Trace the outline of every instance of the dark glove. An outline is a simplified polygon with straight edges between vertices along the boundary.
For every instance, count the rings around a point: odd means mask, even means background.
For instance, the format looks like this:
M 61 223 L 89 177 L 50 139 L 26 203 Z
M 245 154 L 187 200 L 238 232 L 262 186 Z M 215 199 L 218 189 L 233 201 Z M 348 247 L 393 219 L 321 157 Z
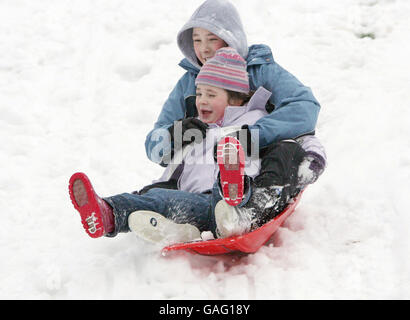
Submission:
M 203 141 L 202 140 L 198 141 L 200 139 L 195 139 L 195 136 L 193 135 L 190 140 L 186 141 L 183 140 L 184 135 L 187 130 L 194 129 L 199 130 L 202 135 L 203 140 L 206 136 L 206 130 L 208 129 L 208 125 L 200 120 L 195 118 L 190 117 L 192 118 L 188 118 L 176 121 L 174 123 L 168 130 L 170 133 L 171 137 L 172 149 L 176 148 L 178 149 L 183 147 L 188 144 L 192 143 L 194 141 L 198 143 Z
M 306 185 L 314 183 L 323 172 L 326 166 L 326 162 L 321 155 L 313 152 L 308 152 L 305 156 L 303 160 L 299 166 L 298 175 L 298 184 L 306 186 Z
M 237 131 L 236 134 L 236 138 L 240 141 L 246 155 L 250 156 L 252 155 L 252 151 L 257 153 L 258 155 L 259 151 L 260 150 L 253 150 L 253 143 L 251 133 L 248 125 L 244 125 L 241 127 L 241 131 Z

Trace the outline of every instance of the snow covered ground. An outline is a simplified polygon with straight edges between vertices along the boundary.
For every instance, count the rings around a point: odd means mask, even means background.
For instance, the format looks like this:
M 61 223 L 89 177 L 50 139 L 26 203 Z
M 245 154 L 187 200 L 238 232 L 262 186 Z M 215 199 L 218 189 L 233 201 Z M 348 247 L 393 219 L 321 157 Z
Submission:
M 68 178 L 76 171 L 87 172 L 99 195 L 106 196 L 139 189 L 161 175 L 162 169 L 145 157 L 144 141 L 171 89 L 183 72 L 177 65 L 182 56 L 176 45 L 176 33 L 203 0 L 99 0 L 35 0 L 2 0 L 0 5 L 0 196 L 2 232 L 0 238 L 0 299 L 410 299 L 410 220 L 407 200 L 410 189 L 410 57 L 409 31 L 410 2 L 406 0 L 349 0 L 337 1 L 315 0 L 234 0 L 244 22 L 250 44 L 265 43 L 272 47 L 276 61 L 310 87 L 322 105 L 318 126 L 318 134 L 327 149 L 329 166 L 319 181 L 307 190 L 298 208 L 274 237 L 273 242 L 255 254 L 239 258 L 183 255 L 161 257 L 157 248 L 138 239 L 132 234 L 121 234 L 113 239 L 91 239 L 85 233 L 68 197 Z

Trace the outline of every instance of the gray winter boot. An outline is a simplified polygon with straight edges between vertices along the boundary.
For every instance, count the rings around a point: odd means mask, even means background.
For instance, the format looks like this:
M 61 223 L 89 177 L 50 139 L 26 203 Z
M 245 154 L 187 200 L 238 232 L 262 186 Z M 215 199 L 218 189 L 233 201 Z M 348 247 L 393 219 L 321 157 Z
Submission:
M 147 241 L 154 243 L 160 243 L 163 245 L 169 245 L 174 243 L 194 241 L 195 240 L 201 240 L 201 234 L 198 228 L 189 224 L 178 224 L 171 220 L 166 218 L 160 214 L 152 211 L 145 211 L 142 210 L 133 212 L 129 216 L 128 221 L 129 229 L 139 237 Z
M 216 232 L 219 238 L 223 238 L 247 233 L 261 226 L 270 220 L 279 213 L 282 208 L 283 204 L 282 194 L 283 186 L 272 186 L 264 188 L 255 188 L 252 190 L 252 194 L 248 202 L 243 207 L 234 207 L 229 205 L 223 200 L 218 202 L 215 208 L 215 217 L 217 228 Z

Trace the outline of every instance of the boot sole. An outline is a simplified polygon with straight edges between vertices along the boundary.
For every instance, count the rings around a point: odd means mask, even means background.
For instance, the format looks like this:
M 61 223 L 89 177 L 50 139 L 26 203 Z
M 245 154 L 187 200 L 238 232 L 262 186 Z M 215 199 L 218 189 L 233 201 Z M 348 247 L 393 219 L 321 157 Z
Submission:
M 101 210 L 92 185 L 87 176 L 83 173 L 76 173 L 71 176 L 69 183 L 69 192 L 71 201 L 74 207 L 80 213 L 82 224 L 86 232 L 90 237 L 95 238 L 103 236 L 105 232 L 101 214 Z
M 230 137 L 224 137 L 219 142 L 217 148 L 217 161 L 220 173 L 220 182 L 224 199 L 230 206 L 236 206 L 241 203 L 244 193 L 244 179 L 245 157 L 243 149 L 240 143 L 236 138 Z M 232 151 L 233 150 L 237 153 L 232 157 L 226 154 L 227 152 Z
M 170 244 L 183 242 L 187 242 L 196 240 L 200 240 L 201 236 L 199 229 L 192 225 L 188 224 L 178 224 L 156 212 L 139 210 L 131 213 L 128 219 L 128 223 L 130 230 L 136 234 L 139 237 L 149 242 L 154 243 Z

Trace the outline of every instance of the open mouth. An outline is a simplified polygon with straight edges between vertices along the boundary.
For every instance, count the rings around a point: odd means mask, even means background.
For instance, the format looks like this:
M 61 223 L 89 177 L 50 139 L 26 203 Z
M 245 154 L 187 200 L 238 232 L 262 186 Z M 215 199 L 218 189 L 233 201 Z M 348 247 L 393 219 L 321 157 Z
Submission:
M 200 110 L 200 113 L 202 117 L 207 117 L 211 115 L 212 113 L 212 111 L 208 110 Z

